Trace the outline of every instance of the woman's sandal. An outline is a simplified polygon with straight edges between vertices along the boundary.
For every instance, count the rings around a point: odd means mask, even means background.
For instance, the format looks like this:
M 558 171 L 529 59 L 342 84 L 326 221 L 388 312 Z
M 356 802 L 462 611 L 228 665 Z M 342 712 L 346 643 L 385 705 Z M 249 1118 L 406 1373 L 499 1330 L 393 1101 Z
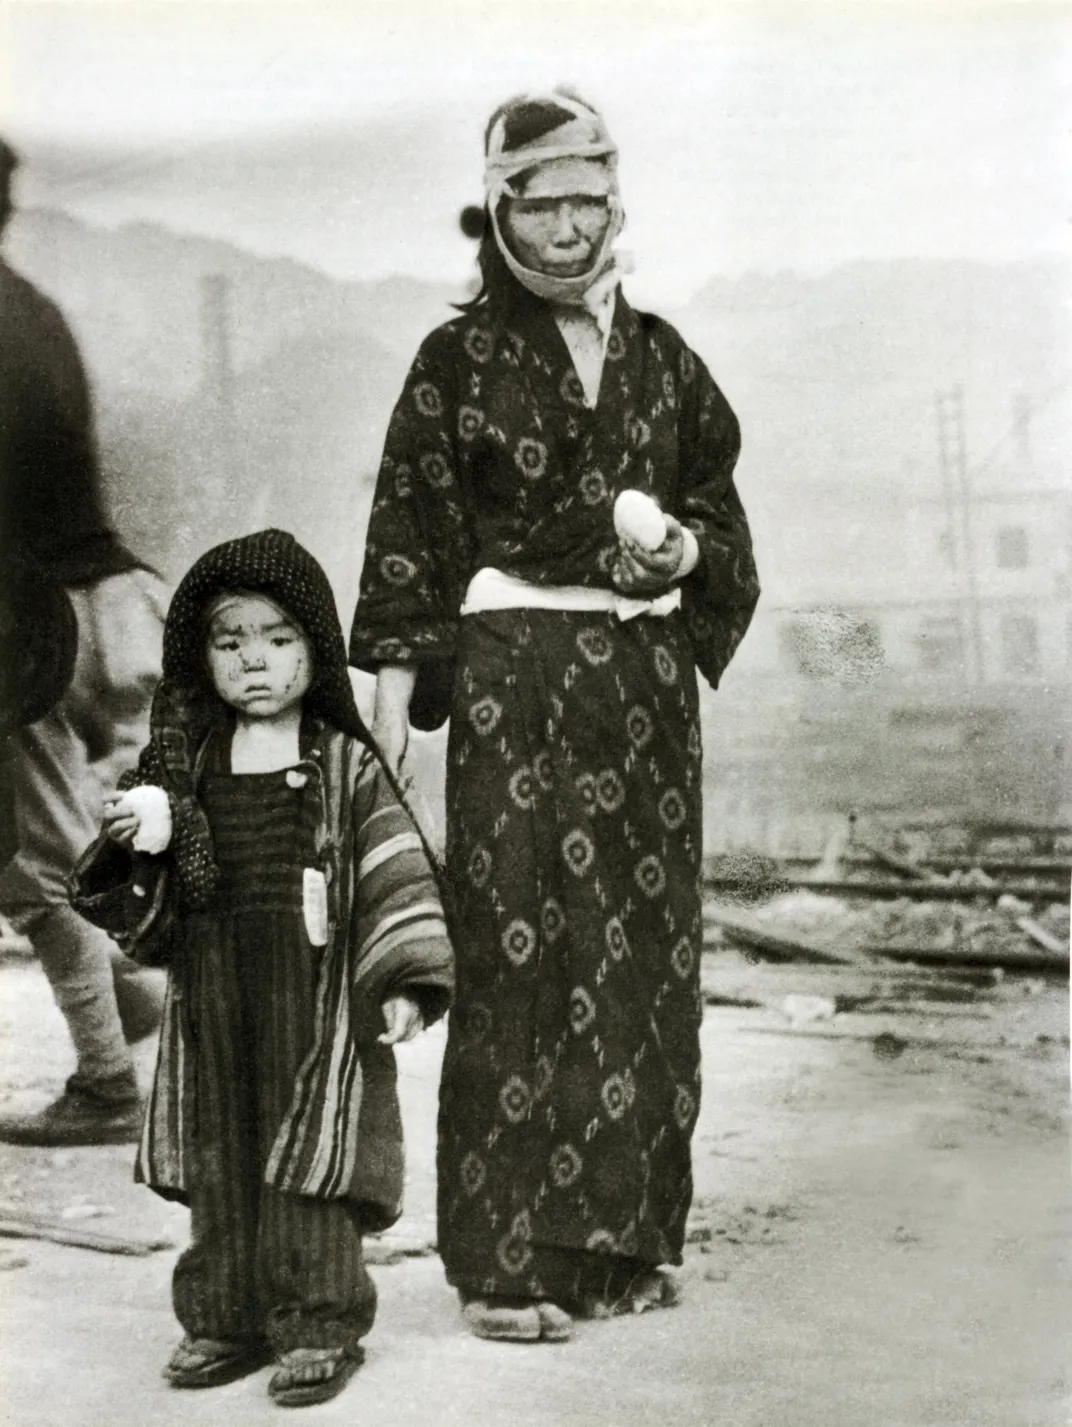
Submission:
M 570 1340 L 574 1326 L 572 1316 L 565 1310 L 553 1302 L 541 1300 L 535 1305 L 540 1321 L 540 1337 L 542 1341 L 557 1342 Z
M 617 1316 L 640 1313 L 656 1309 L 677 1307 L 681 1300 L 681 1290 L 675 1278 L 664 1270 L 651 1270 L 638 1274 L 619 1298 L 612 1300 L 600 1297 L 590 1297 L 584 1303 L 581 1316 L 593 1319 L 606 1319 Z
M 663 1270 L 654 1270 L 637 1275 L 614 1311 L 622 1313 L 640 1313 L 654 1309 L 675 1307 L 681 1302 L 681 1290 L 675 1278 Z
M 279 1364 L 268 1385 L 269 1396 L 276 1405 L 290 1407 L 312 1405 L 330 1400 L 339 1394 L 365 1359 L 363 1350 L 335 1348 L 296 1348 L 283 1353 L 279 1359 Z
M 572 1319 L 569 1314 L 555 1304 L 544 1301 L 513 1303 L 506 1299 L 471 1299 L 463 1308 L 463 1318 L 474 1335 L 490 1340 L 516 1342 L 567 1341 L 572 1335 Z
M 272 1355 L 267 1345 L 261 1342 L 240 1342 L 193 1337 L 187 1335 L 175 1348 L 164 1370 L 164 1376 L 172 1387 L 183 1389 L 194 1389 L 221 1386 L 258 1371 L 272 1360 Z

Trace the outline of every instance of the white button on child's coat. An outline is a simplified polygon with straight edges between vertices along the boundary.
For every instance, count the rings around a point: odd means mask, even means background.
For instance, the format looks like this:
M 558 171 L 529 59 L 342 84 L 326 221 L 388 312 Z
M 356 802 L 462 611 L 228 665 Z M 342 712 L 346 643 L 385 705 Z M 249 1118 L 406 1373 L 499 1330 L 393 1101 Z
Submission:
M 296 769 L 288 769 L 285 775 L 286 784 L 293 789 L 299 789 L 305 786 L 308 780 L 307 775 Z

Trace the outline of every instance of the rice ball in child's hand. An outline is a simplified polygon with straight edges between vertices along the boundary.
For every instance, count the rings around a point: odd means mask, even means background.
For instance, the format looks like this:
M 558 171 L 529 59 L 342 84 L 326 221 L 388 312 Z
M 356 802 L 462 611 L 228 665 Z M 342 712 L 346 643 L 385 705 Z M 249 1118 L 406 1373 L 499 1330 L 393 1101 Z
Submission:
M 618 495 L 614 508 L 614 523 L 616 532 L 620 539 L 629 539 L 650 552 L 658 549 L 666 539 L 667 530 L 665 516 L 653 498 L 641 491 L 629 488 Z

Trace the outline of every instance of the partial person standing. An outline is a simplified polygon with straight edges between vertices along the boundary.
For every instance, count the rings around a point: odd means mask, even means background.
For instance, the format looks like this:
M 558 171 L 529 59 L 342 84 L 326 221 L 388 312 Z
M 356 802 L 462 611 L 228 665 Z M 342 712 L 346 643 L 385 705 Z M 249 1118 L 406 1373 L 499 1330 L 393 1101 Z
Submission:
M 519 1341 L 569 1336 L 572 1316 L 668 1305 L 676 1290 L 660 1266 L 679 1263 L 692 1190 L 690 1144 L 700 1100 L 702 767 L 697 670 L 715 687 L 747 628 L 759 594 L 749 530 L 732 478 L 740 447 L 738 421 L 702 362 L 668 323 L 629 306 L 613 246 L 623 222 L 615 148 L 600 113 L 572 91 L 512 99 L 494 112 L 486 131 L 481 293 L 422 344 L 391 421 L 372 508 L 350 662 L 377 675 L 373 732 L 396 764 L 404 757 L 409 729 L 451 724 L 447 757 L 447 850 L 458 980 L 443 1069 L 438 1145 L 439 1249 L 474 1333 Z M 624 492 L 643 517 L 638 526 L 617 503 Z
M 134 1140 L 140 1127 L 140 1104 L 130 1044 L 157 1026 L 163 996 L 157 981 L 135 967 L 106 934 L 84 921 L 67 903 L 67 878 L 99 827 L 104 795 L 136 757 L 146 733 L 150 700 L 160 672 L 163 582 L 121 544 L 104 513 L 88 383 L 76 343 L 59 308 L 0 259 L 0 531 L 6 640 L 19 642 L 17 612 L 39 606 L 38 643 L 47 648 L 53 636 L 70 639 L 74 659 L 65 679 L 53 680 L 54 699 L 34 699 L 35 663 L 22 645 L 18 670 L 6 669 L 5 766 L 13 824 L 7 850 L 13 854 L 0 879 L 0 909 L 32 942 L 72 1037 L 78 1064 L 61 1097 L 39 1114 L 0 1117 L 0 1140 L 61 1145 Z M 10 217 L 16 154 L 0 140 L 0 232 Z

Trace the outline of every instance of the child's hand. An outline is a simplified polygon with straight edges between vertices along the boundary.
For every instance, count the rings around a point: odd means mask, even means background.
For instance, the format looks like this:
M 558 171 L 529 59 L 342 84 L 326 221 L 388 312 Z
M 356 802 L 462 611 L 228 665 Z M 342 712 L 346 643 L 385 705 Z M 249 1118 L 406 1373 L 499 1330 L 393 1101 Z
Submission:
M 423 1028 L 423 1016 L 417 1003 L 407 995 L 397 994 L 384 1001 L 382 1009 L 387 1030 L 377 1038 L 379 1043 L 387 1045 L 402 1043 L 412 1040 Z
M 120 794 L 109 798 L 105 801 L 103 813 L 104 831 L 111 840 L 124 847 L 131 848 L 141 826 L 141 820 L 137 811 L 131 807 L 124 795 Z
M 172 829 L 170 806 L 167 794 L 161 787 L 142 785 L 106 799 L 103 816 L 104 830 L 110 839 L 134 851 L 155 854 L 163 852 L 170 844 Z

